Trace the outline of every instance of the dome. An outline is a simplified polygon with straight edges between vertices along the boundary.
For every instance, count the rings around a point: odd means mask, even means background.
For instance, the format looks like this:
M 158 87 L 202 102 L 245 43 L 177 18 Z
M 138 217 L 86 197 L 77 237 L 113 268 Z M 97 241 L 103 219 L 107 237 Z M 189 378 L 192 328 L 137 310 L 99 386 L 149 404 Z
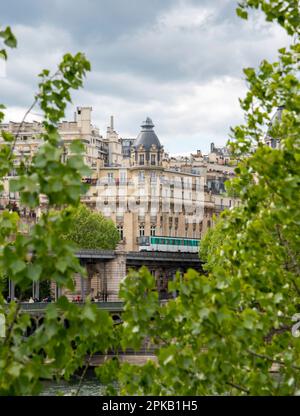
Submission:
M 152 118 L 147 117 L 146 121 L 141 125 L 142 129 L 137 138 L 134 146 L 136 149 L 140 146 L 142 145 L 146 151 L 150 150 L 151 146 L 154 145 L 159 149 L 163 147 L 162 146 L 158 138 L 153 129 L 154 125 L 151 119 Z

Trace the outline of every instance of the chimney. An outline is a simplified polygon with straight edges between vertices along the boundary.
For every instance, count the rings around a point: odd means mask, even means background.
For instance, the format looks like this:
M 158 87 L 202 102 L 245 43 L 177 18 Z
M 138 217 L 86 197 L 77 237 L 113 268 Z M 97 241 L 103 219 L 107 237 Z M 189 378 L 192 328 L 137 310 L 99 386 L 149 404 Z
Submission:
M 114 130 L 114 116 L 110 116 L 110 127 L 112 133 Z

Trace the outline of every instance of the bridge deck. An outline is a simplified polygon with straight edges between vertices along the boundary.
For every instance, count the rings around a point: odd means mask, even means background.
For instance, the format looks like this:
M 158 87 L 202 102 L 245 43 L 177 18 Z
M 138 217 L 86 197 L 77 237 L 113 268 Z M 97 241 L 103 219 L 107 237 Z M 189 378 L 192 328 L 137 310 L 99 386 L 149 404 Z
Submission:
M 197 253 L 192 253 L 170 252 L 166 252 L 144 251 L 137 252 L 128 252 L 126 256 L 127 260 L 134 261 L 136 260 L 141 261 L 146 261 L 165 262 L 165 261 L 177 263 L 200 263 L 199 257 Z
M 43 302 L 27 303 L 29 302 L 21 302 L 21 310 L 23 310 L 30 313 L 43 312 L 44 312 L 49 303 Z M 92 302 L 100 309 L 106 310 L 110 312 L 122 312 L 123 310 L 123 302 Z M 81 307 L 84 305 L 84 302 L 76 302 L 75 304 Z
M 161 262 L 165 261 L 177 263 L 182 263 L 180 262 L 189 263 L 201 263 L 199 258 L 198 253 L 165 252 L 144 251 L 133 251 L 125 253 L 127 261 L 150 261 Z M 86 249 L 84 250 L 79 250 L 76 254 L 77 257 L 81 259 L 94 259 L 111 260 L 116 257 L 116 252 L 112 250 L 96 250 Z

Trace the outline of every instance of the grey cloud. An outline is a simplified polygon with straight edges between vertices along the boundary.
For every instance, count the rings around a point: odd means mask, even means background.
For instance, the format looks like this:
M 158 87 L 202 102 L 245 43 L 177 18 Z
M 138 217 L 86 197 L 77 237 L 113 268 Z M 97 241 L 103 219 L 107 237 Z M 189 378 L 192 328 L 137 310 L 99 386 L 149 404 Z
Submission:
M 146 115 L 152 116 L 157 125 L 157 130 L 165 144 L 175 152 L 193 150 L 195 146 L 207 150 L 209 141 L 213 140 L 217 143 L 225 143 L 229 127 L 241 121 L 241 112 L 238 107 L 238 97 L 244 94 L 242 67 L 255 66 L 264 58 L 273 59 L 278 48 L 288 42 L 282 30 L 264 22 L 256 12 L 247 23 L 235 15 L 236 0 L 89 0 L 78 2 L 67 0 L 26 0 L 22 1 L 12 0 L 3 4 L 1 10 L 2 23 L 11 25 L 19 39 L 18 49 L 10 52 L 6 79 L 0 79 L 1 102 L 20 110 L 30 105 L 37 83 L 37 74 L 44 67 L 54 68 L 64 52 L 83 50 L 92 63 L 92 73 L 88 75 L 84 90 L 74 93 L 74 105 L 93 105 L 95 123 L 103 130 L 110 114 L 116 114 L 119 130 L 123 135 L 133 136 L 138 133 L 140 123 Z M 74 112 L 70 109 L 69 116 Z

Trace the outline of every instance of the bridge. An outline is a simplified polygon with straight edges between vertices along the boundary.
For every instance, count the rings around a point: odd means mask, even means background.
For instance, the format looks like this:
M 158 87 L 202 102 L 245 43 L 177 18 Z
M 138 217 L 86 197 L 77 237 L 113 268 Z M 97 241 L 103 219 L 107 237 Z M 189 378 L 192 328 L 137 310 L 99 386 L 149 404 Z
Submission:
M 144 251 L 133 251 L 125 253 L 126 259 L 126 263 L 131 265 L 138 266 L 145 264 L 145 262 L 150 263 L 162 262 L 181 265 L 182 263 L 192 265 L 197 267 L 201 266 L 201 262 L 197 253 L 166 252 Z M 86 250 L 81 250 L 76 253 L 77 258 L 83 260 L 98 260 L 107 261 L 115 259 L 118 254 L 118 252 L 114 250 L 98 250 L 84 249 Z
M 127 264 L 138 265 L 144 265 L 156 263 L 159 264 L 163 263 L 172 265 L 173 267 L 177 265 L 180 269 L 183 263 L 189 267 L 198 268 L 201 266 L 201 262 L 197 253 L 191 253 L 169 252 L 141 251 L 139 252 L 128 252 L 126 256 Z
M 79 250 L 76 255 L 82 265 L 86 268 L 88 277 L 87 279 L 79 275 L 75 276 L 75 292 L 71 293 L 62 292 L 62 288 L 53 283 L 52 288 L 56 300 L 63 293 L 70 297 L 77 295 L 84 301 L 86 296 L 90 295 L 93 298 L 101 300 L 99 307 L 106 308 L 106 303 L 110 303 L 109 308 L 114 308 L 112 302 L 121 302 L 118 295 L 121 280 L 127 275 L 130 269 L 137 269 L 144 265 L 148 267 L 150 271 L 155 278 L 157 283 L 157 287 L 161 298 L 166 298 L 170 295 L 167 293 L 168 281 L 173 280 L 177 271 L 184 273 L 187 269 L 192 268 L 198 271 L 202 271 L 202 263 L 199 258 L 197 253 L 163 252 L 146 251 L 134 252 L 126 252 L 119 247 L 115 250 L 90 250 L 92 249 Z M 39 282 L 34 282 L 32 294 L 33 298 L 40 298 Z M 15 296 L 15 290 L 13 282 L 9 281 L 9 295 L 12 300 Z
M 36 315 L 35 314 L 39 313 L 43 314 L 49 303 L 45 302 L 37 302 L 33 303 L 25 302 L 20 302 L 20 307 L 21 311 L 25 312 Z M 123 311 L 124 303 L 120 301 L 118 302 L 92 302 L 100 309 L 105 310 L 111 313 L 120 313 Z M 76 302 L 76 305 L 78 305 L 78 307 L 82 307 L 84 304 L 84 302 Z

